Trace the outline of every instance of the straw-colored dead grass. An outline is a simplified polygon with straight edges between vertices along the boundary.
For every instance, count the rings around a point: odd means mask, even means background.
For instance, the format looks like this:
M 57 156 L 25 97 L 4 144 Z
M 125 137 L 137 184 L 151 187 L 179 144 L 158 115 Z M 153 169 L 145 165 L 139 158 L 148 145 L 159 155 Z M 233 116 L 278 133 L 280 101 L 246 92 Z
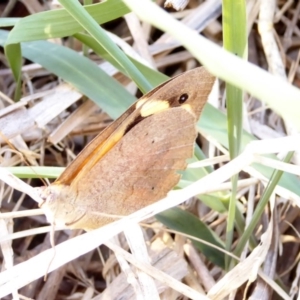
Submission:
M 38 200 L 32 187 L 43 184 L 35 179 L 17 180 L 4 168 L 0 169 L 1 195 L 0 236 L 2 271 L 0 275 L 0 296 L 9 299 L 13 295 L 14 299 L 165 299 L 278 299 L 278 295 L 284 299 L 299 299 L 299 263 L 300 199 L 298 194 L 280 186 L 276 187 L 259 225 L 254 229 L 252 238 L 259 243 L 255 246 L 250 240 L 239 258 L 229 253 L 236 260 L 230 271 L 226 271 L 208 261 L 191 243 L 191 237 L 167 229 L 151 216 L 190 199 L 184 206 L 209 226 L 220 238 L 224 239 L 226 227 L 226 213 L 220 213 L 209 208 L 200 201 L 192 199 L 196 195 L 222 191 L 230 192 L 231 185 L 228 181 L 232 175 L 241 172 L 238 188 L 239 207 L 248 225 L 268 180 L 250 164 L 254 162 L 300 176 L 299 151 L 300 147 L 299 136 L 292 124 L 270 111 L 257 100 L 246 95 L 244 121 L 244 128 L 262 141 L 251 142 L 239 157 L 229 162 L 227 149 L 214 137 L 202 132 L 202 148 L 209 158 L 188 167 L 214 166 L 214 172 L 181 190 L 171 192 L 167 198 L 129 217 L 94 231 L 85 233 L 60 228 L 55 234 L 55 250 L 50 246 L 51 229 L 41 211 L 36 209 Z M 21 101 L 15 103 L 11 100 L 16 86 L 4 55 L 1 53 L 0 84 L 0 95 L 1 167 L 10 167 L 28 164 L 32 166 L 65 166 L 72 161 L 89 140 L 111 122 L 108 115 L 68 84 L 64 83 L 39 65 L 26 61 L 22 68 L 23 84 Z M 276 75 L 282 77 L 299 86 L 299 32 L 300 2 L 294 1 L 253 0 L 247 2 L 249 41 L 249 60 Z M 173 75 L 197 66 L 197 62 L 189 52 L 182 48 L 178 42 L 167 34 L 161 34 L 146 23 L 141 24 L 135 15 L 130 14 L 109 26 L 110 36 L 123 49 L 146 64 Z M 206 1 L 206 6 L 200 5 L 201 1 L 191 0 L 184 11 L 171 13 L 189 27 L 202 31 L 208 38 L 221 46 L 222 26 L 220 19 L 220 10 L 213 11 L 219 1 Z M 37 0 L 1 3 L 2 16 L 14 17 L 43 11 L 47 8 Z M 137 90 L 136 86 L 109 64 L 90 53 L 89 57 L 134 94 Z M 225 112 L 223 83 L 215 88 L 210 100 L 213 105 Z M 267 153 L 285 153 L 296 150 L 292 163 L 283 163 L 261 155 Z M 241 233 L 237 231 L 234 236 L 234 248 L 238 243 Z M 210 17 L 210 23 L 203 23 L 203 15 Z M 81 46 L 74 41 L 73 47 L 80 50 Z M 140 227 L 136 223 L 146 221 L 147 225 Z M 44 282 L 43 277 L 48 271 L 52 271 Z M 63 42 L 57 39 L 54 43 Z

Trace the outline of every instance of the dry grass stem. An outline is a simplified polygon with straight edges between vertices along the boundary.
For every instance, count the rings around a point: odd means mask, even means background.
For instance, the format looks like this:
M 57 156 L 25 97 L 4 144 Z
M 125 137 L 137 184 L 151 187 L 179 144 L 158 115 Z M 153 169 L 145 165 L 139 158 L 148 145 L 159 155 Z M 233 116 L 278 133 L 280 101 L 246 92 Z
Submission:
M 128 70 L 108 52 L 86 31 L 79 29 L 68 36 L 61 38 L 56 26 L 66 21 L 58 17 L 51 23 L 51 14 L 61 13 L 57 8 L 64 8 L 64 1 L 12 0 L 0 3 L 0 113 L 0 205 L 0 244 L 1 252 L 0 297 L 4 299 L 93 299 L 97 300 L 126 299 L 259 299 L 300 299 L 299 281 L 300 277 L 299 249 L 300 231 L 300 134 L 294 120 L 300 119 L 299 108 L 286 105 L 288 119 L 284 106 L 300 87 L 300 1 L 248 0 L 246 4 L 249 63 L 228 55 L 226 60 L 222 60 L 215 49 L 223 46 L 223 23 L 222 6 L 227 1 L 215 0 L 141 1 L 123 0 L 129 6 L 137 4 L 136 13 L 131 12 L 120 18 L 113 18 L 123 6 L 123 1 L 113 0 L 101 2 L 105 5 L 115 3 L 117 8 L 102 15 L 96 0 L 93 7 L 99 8 L 94 18 L 112 18 L 100 25 L 110 40 L 138 66 L 149 85 L 157 85 L 164 78 L 159 72 L 171 77 L 199 66 L 199 58 L 211 71 L 218 70 L 221 74 L 249 79 L 257 66 L 275 76 L 264 73 L 249 82 L 249 91 L 262 81 L 266 85 L 261 94 L 244 94 L 243 121 L 243 135 L 241 153 L 231 161 L 228 146 L 227 106 L 224 80 L 216 80 L 202 117 L 197 125 L 198 135 L 194 159 L 190 160 L 176 190 L 170 191 L 167 197 L 128 216 L 96 211 L 93 214 L 114 218 L 114 222 L 93 231 L 84 232 L 48 224 L 36 187 L 50 184 L 92 139 L 110 124 L 135 98 L 141 96 L 139 85 L 127 75 Z M 20 38 L 34 37 L 21 43 L 22 59 L 17 56 L 10 64 L 4 46 L 7 34 L 12 31 L 13 23 L 40 17 L 30 29 L 18 33 Z M 236 212 L 232 248 L 226 251 L 229 200 L 232 194 L 231 177 L 238 174 L 236 196 Z M 261 103 L 265 95 L 277 95 L 284 84 L 294 86 L 282 98 L 283 110 L 275 112 L 271 102 Z M 98 78 L 91 78 L 92 69 L 77 68 L 82 59 L 106 73 Z M 283 176 L 266 199 L 265 194 L 273 180 L 272 173 L 282 170 Z M 57 52 L 38 53 L 40 45 L 45 42 L 50 49 L 57 45 Z M 49 41 L 36 41 L 34 35 L 42 28 Z M 18 88 L 16 76 L 20 76 L 20 101 L 13 101 Z M 155 4 L 161 7 L 153 20 L 151 10 Z M 83 45 L 79 36 L 89 39 L 90 45 Z M 293 150 L 294 154 L 290 162 L 283 159 Z M 73 26 L 70 21 L 61 31 L 68 30 Z M 109 89 L 113 90 L 111 99 L 105 99 Z M 89 96 L 86 86 L 97 91 Z M 20 51 L 12 47 L 9 54 Z M 106 76 L 112 77 L 114 81 L 105 81 Z M 183 42 L 188 36 L 190 45 Z M 232 260 L 225 263 L 225 255 Z M 62 54 L 67 49 L 70 56 Z

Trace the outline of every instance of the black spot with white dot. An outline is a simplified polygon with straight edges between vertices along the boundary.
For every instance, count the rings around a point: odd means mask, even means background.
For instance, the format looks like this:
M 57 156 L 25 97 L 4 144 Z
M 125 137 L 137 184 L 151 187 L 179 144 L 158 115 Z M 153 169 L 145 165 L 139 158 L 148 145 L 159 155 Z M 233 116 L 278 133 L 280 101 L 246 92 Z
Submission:
M 182 104 L 186 102 L 189 97 L 187 93 L 182 94 L 179 98 L 179 103 Z

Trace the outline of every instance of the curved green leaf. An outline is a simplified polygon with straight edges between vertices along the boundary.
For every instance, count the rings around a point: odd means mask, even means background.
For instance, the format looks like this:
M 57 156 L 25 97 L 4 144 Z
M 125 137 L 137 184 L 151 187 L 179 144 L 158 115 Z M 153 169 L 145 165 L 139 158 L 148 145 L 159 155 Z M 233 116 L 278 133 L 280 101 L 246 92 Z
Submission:
M 156 218 L 162 223 L 168 227 L 183 233 L 196 237 L 205 241 L 222 249 L 224 249 L 224 244 L 214 232 L 204 223 L 192 214 L 179 208 L 173 208 L 156 215 Z M 200 242 L 192 240 L 192 242 L 198 250 L 202 252 L 209 260 L 220 267 L 224 268 L 224 253 L 218 250 Z
M 29 41 L 42 40 L 46 39 L 70 36 L 78 32 L 83 30 L 82 26 L 76 21 L 73 18 L 65 9 L 57 9 L 38 13 L 28 16 L 19 20 L 11 32 L 7 41 L 7 44 L 11 44 Z M 122 16 L 130 12 L 130 11 L 123 1 L 119 0 L 110 0 L 90 5 L 84 7 L 87 12 L 96 20 L 98 24 L 102 24 Z

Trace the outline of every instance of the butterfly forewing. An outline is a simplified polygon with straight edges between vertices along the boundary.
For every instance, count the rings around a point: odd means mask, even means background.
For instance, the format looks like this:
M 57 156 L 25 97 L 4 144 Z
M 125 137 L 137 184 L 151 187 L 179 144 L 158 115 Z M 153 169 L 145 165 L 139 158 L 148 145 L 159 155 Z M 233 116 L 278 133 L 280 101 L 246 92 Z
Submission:
M 106 154 L 105 159 L 99 161 L 86 176 L 79 181 L 76 187 L 82 210 L 88 211 L 84 218 L 76 224 L 81 228 L 83 224 L 88 228 L 96 228 L 112 220 L 101 217 L 93 212 L 104 212 L 108 214 L 125 216 L 164 197 L 178 182 L 180 177 L 176 171 L 186 168 L 186 158 L 191 157 L 193 152 L 193 144 L 196 136 L 195 117 L 184 109 L 175 108 L 151 116 L 139 123 L 122 138 L 110 152 Z M 176 117 L 177 122 L 181 124 L 180 129 L 172 117 Z M 92 201 L 98 196 L 100 201 Z
M 89 144 L 72 164 L 76 172 L 72 181 L 72 172 L 66 171 L 54 184 L 47 188 L 44 196 L 47 200 L 44 207 L 57 223 L 64 223 L 73 228 L 94 229 L 114 220 L 109 217 L 105 217 L 101 214 L 125 216 L 164 197 L 178 183 L 180 176 L 176 171 L 186 169 L 186 159 L 193 155 L 193 146 L 196 135 L 196 123 L 211 90 L 215 78 L 203 68 L 198 68 L 172 79 L 144 96 L 104 132 Z

